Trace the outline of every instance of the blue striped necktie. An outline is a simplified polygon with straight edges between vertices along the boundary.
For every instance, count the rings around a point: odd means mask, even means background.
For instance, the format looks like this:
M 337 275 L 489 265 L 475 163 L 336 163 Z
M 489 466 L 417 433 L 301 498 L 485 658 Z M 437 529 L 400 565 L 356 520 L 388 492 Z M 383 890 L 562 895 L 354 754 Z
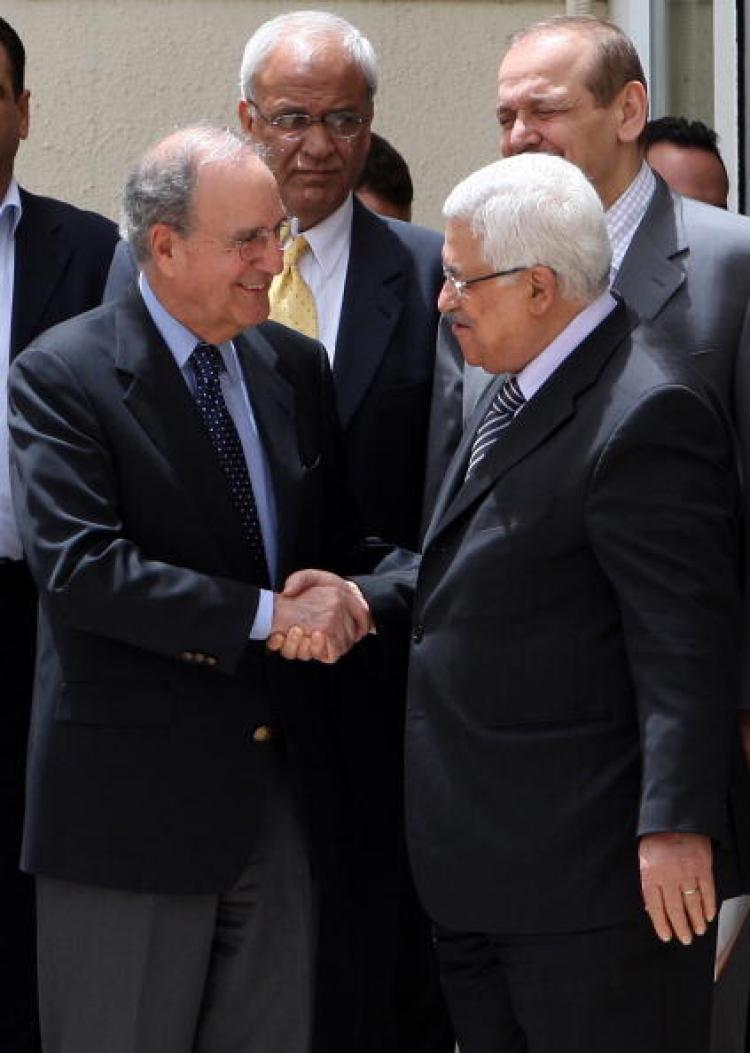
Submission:
M 225 368 L 223 360 L 217 347 L 200 342 L 189 357 L 196 381 L 196 402 L 202 416 L 228 484 L 231 500 L 240 518 L 243 537 L 247 543 L 256 567 L 256 576 L 253 583 L 259 587 L 269 587 L 269 576 L 257 507 L 241 442 L 234 422 L 227 408 L 220 384 L 220 374 Z
M 519 387 L 515 376 L 509 376 L 505 380 L 500 390 L 493 400 L 475 435 L 470 454 L 464 481 L 472 477 L 476 469 L 503 430 L 508 427 L 526 400 Z

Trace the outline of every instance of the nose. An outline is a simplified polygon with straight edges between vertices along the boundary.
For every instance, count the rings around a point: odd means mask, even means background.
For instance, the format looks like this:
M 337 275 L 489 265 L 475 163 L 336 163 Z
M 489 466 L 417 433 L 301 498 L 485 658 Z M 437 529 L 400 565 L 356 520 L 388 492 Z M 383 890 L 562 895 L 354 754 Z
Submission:
M 502 129 L 500 146 L 502 156 L 510 156 L 522 153 L 530 148 L 539 144 L 541 137 L 534 127 L 520 114 L 517 114 L 512 124 L 507 125 Z
M 269 237 L 264 246 L 262 254 L 257 263 L 258 268 L 265 272 L 274 275 L 281 273 L 284 265 L 283 260 L 283 250 L 278 239 L 274 237 Z
M 323 121 L 318 121 L 311 124 L 304 134 L 301 143 L 301 151 L 310 156 L 317 157 L 326 157 L 334 151 L 334 145 L 330 134 L 327 127 Z
M 456 294 L 454 289 L 449 281 L 445 279 L 438 296 L 437 305 L 438 311 L 442 314 L 448 313 L 456 302 Z

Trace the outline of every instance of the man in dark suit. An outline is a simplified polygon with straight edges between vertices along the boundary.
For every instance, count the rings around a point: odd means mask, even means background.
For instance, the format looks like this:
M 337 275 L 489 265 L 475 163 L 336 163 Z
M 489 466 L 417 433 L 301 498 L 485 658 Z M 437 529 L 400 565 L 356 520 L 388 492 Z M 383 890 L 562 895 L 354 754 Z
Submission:
M 33 883 L 18 870 L 23 812 L 24 769 L 30 707 L 36 618 L 36 597 L 22 555 L 11 504 L 7 462 L 6 390 L 9 362 L 44 328 L 98 304 L 117 237 L 115 225 L 103 217 L 55 200 L 31 194 L 18 186 L 13 174 L 16 152 L 29 131 L 29 91 L 24 87 L 25 55 L 23 44 L 12 27 L 0 17 L 0 394 L 0 609 L 4 628 L 0 660 L 4 721 L 0 744 L 0 985 L 0 1049 L 21 1053 L 39 1053 L 34 956 Z
M 420 557 L 394 554 L 375 577 L 359 579 L 385 647 L 397 628 L 412 634 L 406 740 L 407 832 L 418 891 L 436 923 L 443 981 L 462 1053 L 703 1053 L 708 1045 L 718 882 L 736 878 L 734 804 L 729 787 L 737 665 L 737 487 L 731 431 L 715 398 L 644 339 L 631 312 L 607 291 L 610 252 L 601 204 L 580 170 L 558 158 L 529 155 L 495 163 L 462 182 L 446 201 L 445 283 L 440 302 L 467 361 L 498 375 L 482 399 L 446 474 Z M 329 578 L 305 571 L 287 583 L 291 596 Z
M 378 73 L 372 44 L 351 24 L 329 13 L 308 11 L 282 15 L 260 26 L 246 44 L 241 71 L 240 123 L 250 137 L 265 148 L 286 209 L 310 245 L 298 265 L 308 303 L 306 320 L 284 306 L 278 278 L 271 289 L 272 317 L 320 338 L 330 357 L 337 408 L 344 432 L 347 482 L 368 534 L 415 549 L 418 544 L 441 275 L 439 234 L 417 226 L 379 217 L 361 204 L 353 194 L 367 155 Z M 383 666 L 373 641 L 335 669 L 339 727 L 351 798 L 355 902 L 353 942 L 349 949 L 339 941 L 347 936 L 340 889 L 322 906 L 321 955 L 338 975 L 340 960 L 348 954 L 358 959 L 349 971 L 354 988 L 347 994 L 326 979 L 328 967 L 323 964 L 316 1016 L 319 1053 L 399 1053 L 452 1053 L 454 1046 L 438 984 L 428 925 L 414 894 L 403 851 L 401 748 L 405 674 L 403 661 Z M 133 279 L 132 255 L 121 245 L 111 271 L 106 295 L 114 295 Z
M 280 227 L 284 214 L 275 181 L 252 146 L 227 131 L 199 128 L 176 133 L 150 151 L 127 181 L 124 222 L 143 274 L 123 298 L 50 330 L 14 363 L 9 386 L 14 494 L 19 525 L 41 602 L 40 646 L 32 723 L 23 865 L 37 880 L 41 1017 L 45 1052 L 206 1053 L 233 1048 L 308 1053 L 310 1037 L 314 909 L 308 853 L 321 874 L 329 867 L 339 805 L 336 760 L 318 669 L 292 679 L 263 646 L 271 626 L 310 619 L 272 591 L 290 570 L 315 558 L 337 563 L 358 537 L 358 520 L 344 491 L 328 363 L 318 345 L 266 320 L 270 279 L 281 267 Z M 366 629 L 352 589 L 327 596 L 336 639 L 330 659 Z
M 328 349 L 346 450 L 347 480 L 368 533 L 412 549 L 418 544 L 430 400 L 438 316 L 436 304 L 441 280 L 439 234 L 380 216 L 363 207 L 353 193 L 367 157 L 378 73 L 376 56 L 369 41 L 351 24 L 331 14 L 312 11 L 279 16 L 258 28 L 246 45 L 241 72 L 240 121 L 250 136 L 267 148 L 286 209 L 297 219 L 307 247 L 297 266 L 314 308 L 317 335 Z M 335 669 L 339 699 L 339 726 L 353 800 L 355 891 L 355 951 L 361 956 L 363 1005 L 355 1036 L 345 1036 L 343 1053 L 354 1047 L 363 1053 L 452 1053 L 454 1045 L 439 989 L 428 924 L 416 900 L 403 852 L 402 741 L 405 674 L 403 663 L 381 666 L 376 642 L 371 641 Z M 284 300 L 289 268 L 272 288 L 272 317 L 298 325 Z M 341 1016 L 340 996 L 328 1007 L 322 990 L 321 1020 Z M 331 1053 L 332 1029 L 321 1033 L 322 1053 Z M 331 904 L 333 917 L 340 916 L 340 903 Z

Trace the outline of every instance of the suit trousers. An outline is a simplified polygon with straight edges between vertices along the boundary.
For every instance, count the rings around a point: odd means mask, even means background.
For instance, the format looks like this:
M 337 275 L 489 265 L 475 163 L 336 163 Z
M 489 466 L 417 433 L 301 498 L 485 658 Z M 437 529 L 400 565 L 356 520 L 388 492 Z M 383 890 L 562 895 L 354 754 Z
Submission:
M 309 862 L 293 803 L 285 755 L 279 751 L 257 842 L 239 879 L 229 892 L 214 895 L 154 894 L 88 886 L 42 877 L 37 878 L 40 1010 L 44 1053 L 230 1053 L 308 1053 L 310 1046 L 315 933 Z
M 709 1047 L 716 922 L 687 948 L 674 939 L 667 945 L 658 940 L 645 913 L 643 919 L 616 927 L 577 933 L 511 936 L 454 932 L 437 927 L 437 945 L 443 984 L 461 1053 L 660 1053 L 706 1053 Z
M 25 766 L 33 677 L 36 624 L 36 593 L 25 563 L 0 561 L 0 618 L 3 628 L 0 637 L 0 681 L 2 685 L 3 728 L 0 736 L 0 937 L 0 1053 L 39 1053 L 40 1046 L 37 1009 L 35 955 L 34 896 L 33 879 L 19 871 L 18 864 L 23 826 Z

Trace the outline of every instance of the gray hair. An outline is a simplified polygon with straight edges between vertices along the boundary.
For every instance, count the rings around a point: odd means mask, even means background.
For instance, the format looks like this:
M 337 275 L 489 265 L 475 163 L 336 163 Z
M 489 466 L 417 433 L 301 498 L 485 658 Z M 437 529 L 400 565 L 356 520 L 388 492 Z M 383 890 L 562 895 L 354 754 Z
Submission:
M 495 162 L 475 172 L 455 187 L 445 202 L 443 213 L 445 218 L 466 221 L 479 241 L 488 264 L 496 271 L 544 264 L 555 271 L 562 297 L 589 302 L 606 289 L 611 258 L 611 250 L 600 199 L 583 173 L 574 165 L 558 157 L 545 154 L 525 153 Z
M 303 59 L 308 60 L 320 52 L 331 35 L 338 38 L 342 46 L 364 77 L 370 98 L 374 97 L 378 83 L 377 57 L 372 44 L 357 28 L 344 19 L 329 12 L 311 10 L 285 13 L 263 23 L 250 38 L 245 47 L 240 74 L 240 91 L 245 100 L 250 101 L 254 98 L 255 80 L 264 63 L 280 43 L 289 44 Z
M 149 259 L 148 233 L 153 224 L 166 223 L 183 237 L 189 236 L 192 226 L 192 203 L 199 170 L 206 164 L 240 164 L 249 154 L 261 158 L 260 152 L 254 145 L 227 128 L 206 125 L 183 128 L 151 147 L 129 174 L 124 188 L 122 217 L 120 227 L 121 236 L 130 243 L 140 265 Z

